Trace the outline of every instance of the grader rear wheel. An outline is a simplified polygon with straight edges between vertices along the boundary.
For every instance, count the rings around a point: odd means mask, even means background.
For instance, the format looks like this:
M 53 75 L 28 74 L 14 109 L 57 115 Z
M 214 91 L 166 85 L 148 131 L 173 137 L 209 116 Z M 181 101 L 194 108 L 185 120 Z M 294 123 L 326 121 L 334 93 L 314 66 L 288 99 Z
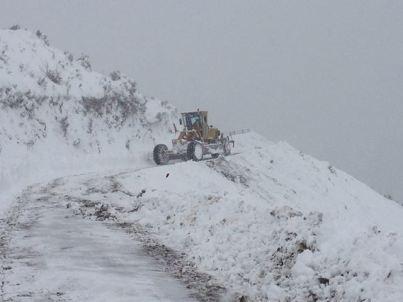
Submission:
M 168 151 L 168 147 L 166 145 L 162 144 L 159 144 L 155 146 L 153 152 L 153 158 L 156 164 L 158 165 L 162 165 L 168 163 L 169 159 Z

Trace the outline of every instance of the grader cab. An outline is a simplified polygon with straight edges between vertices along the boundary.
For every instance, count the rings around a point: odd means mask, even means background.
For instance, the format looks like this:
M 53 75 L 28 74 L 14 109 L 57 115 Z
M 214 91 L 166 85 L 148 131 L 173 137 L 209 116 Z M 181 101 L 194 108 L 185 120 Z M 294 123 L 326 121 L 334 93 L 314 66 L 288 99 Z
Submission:
M 172 140 L 172 148 L 170 151 L 167 146 L 163 144 L 159 144 L 154 147 L 153 156 L 155 163 L 159 165 L 168 163 L 169 160 L 176 159 L 200 161 L 208 155 L 214 159 L 220 155 L 229 155 L 231 152 L 231 144 L 233 147 L 234 143 L 228 136 L 226 137 L 222 134 L 220 130 L 208 124 L 208 111 L 197 111 L 195 112 L 190 112 L 182 113 L 179 122 L 182 128 L 177 139 Z

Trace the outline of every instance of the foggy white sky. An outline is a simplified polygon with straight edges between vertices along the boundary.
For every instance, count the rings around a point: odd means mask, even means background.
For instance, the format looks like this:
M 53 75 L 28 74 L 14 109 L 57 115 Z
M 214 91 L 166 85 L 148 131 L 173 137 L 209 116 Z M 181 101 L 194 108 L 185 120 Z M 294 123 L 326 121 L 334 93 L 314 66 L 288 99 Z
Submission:
M 211 111 L 211 122 L 225 129 L 252 128 L 274 141 L 285 140 L 305 152 L 327 161 L 353 175 L 383 193 L 389 193 L 397 199 L 403 200 L 403 1 L 397 1 L 205 1 L 130 0 L 122 1 L 65 1 L 45 0 L 39 1 L 1 0 L 0 25 L 4 29 L 16 23 L 33 30 L 40 29 L 48 35 L 53 46 L 78 54 L 85 53 L 90 56 L 94 69 L 105 72 L 118 69 L 133 77 L 143 93 L 165 99 L 178 106 L 180 110 L 205 109 Z

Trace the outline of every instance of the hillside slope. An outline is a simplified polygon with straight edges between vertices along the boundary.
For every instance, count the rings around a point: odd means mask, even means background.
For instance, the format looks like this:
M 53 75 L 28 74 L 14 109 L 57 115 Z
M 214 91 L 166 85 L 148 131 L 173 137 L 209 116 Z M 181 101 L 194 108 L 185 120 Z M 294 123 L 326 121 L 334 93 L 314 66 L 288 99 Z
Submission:
M 43 34 L 39 32 L 35 34 L 25 30 L 0 30 L 0 188 L 3 192 L 2 197 L 6 196 L 4 192 L 14 186 L 71 173 L 99 170 L 100 165 L 104 168 L 120 167 L 132 164 L 140 159 L 144 160 L 145 153 L 152 149 L 156 137 L 166 137 L 170 130 L 172 118 L 176 117 L 176 110 L 168 103 L 142 96 L 137 90 L 135 82 L 118 72 L 114 72 L 106 76 L 93 71 L 87 57 L 74 58 L 72 54 L 52 48 Z
M 234 293 L 246 294 L 254 301 L 397 301 L 403 300 L 403 208 L 394 202 L 386 199 L 352 177 L 324 162 L 319 161 L 294 149 L 286 143 L 271 143 L 255 133 L 235 136 L 237 155 L 200 162 L 188 162 L 124 173 L 111 177 L 78 178 L 67 186 L 64 194 L 72 194 L 75 200 L 94 200 L 108 206 L 113 216 L 126 223 L 138 223 L 168 246 L 182 252 L 202 270 L 218 278 Z M 88 211 L 79 201 L 77 206 Z

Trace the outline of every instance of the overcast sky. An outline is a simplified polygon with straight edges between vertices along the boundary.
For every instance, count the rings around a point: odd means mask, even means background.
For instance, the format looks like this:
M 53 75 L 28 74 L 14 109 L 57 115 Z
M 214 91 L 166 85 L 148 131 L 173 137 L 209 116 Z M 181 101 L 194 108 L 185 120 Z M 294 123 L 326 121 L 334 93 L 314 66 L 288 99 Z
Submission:
M 403 1 L 269 1 L 143 0 L 109 1 L 1 0 L 0 25 L 4 29 L 16 23 L 33 30 L 40 29 L 48 35 L 52 46 L 78 54 L 85 53 L 91 57 L 94 69 L 103 72 L 119 70 L 133 77 L 144 94 L 168 100 L 182 110 L 205 109 L 211 112 L 211 122 L 225 129 L 252 128 L 274 141 L 285 140 L 306 153 L 313 155 L 346 171 L 383 193 L 389 193 L 397 199 L 403 199 Z

